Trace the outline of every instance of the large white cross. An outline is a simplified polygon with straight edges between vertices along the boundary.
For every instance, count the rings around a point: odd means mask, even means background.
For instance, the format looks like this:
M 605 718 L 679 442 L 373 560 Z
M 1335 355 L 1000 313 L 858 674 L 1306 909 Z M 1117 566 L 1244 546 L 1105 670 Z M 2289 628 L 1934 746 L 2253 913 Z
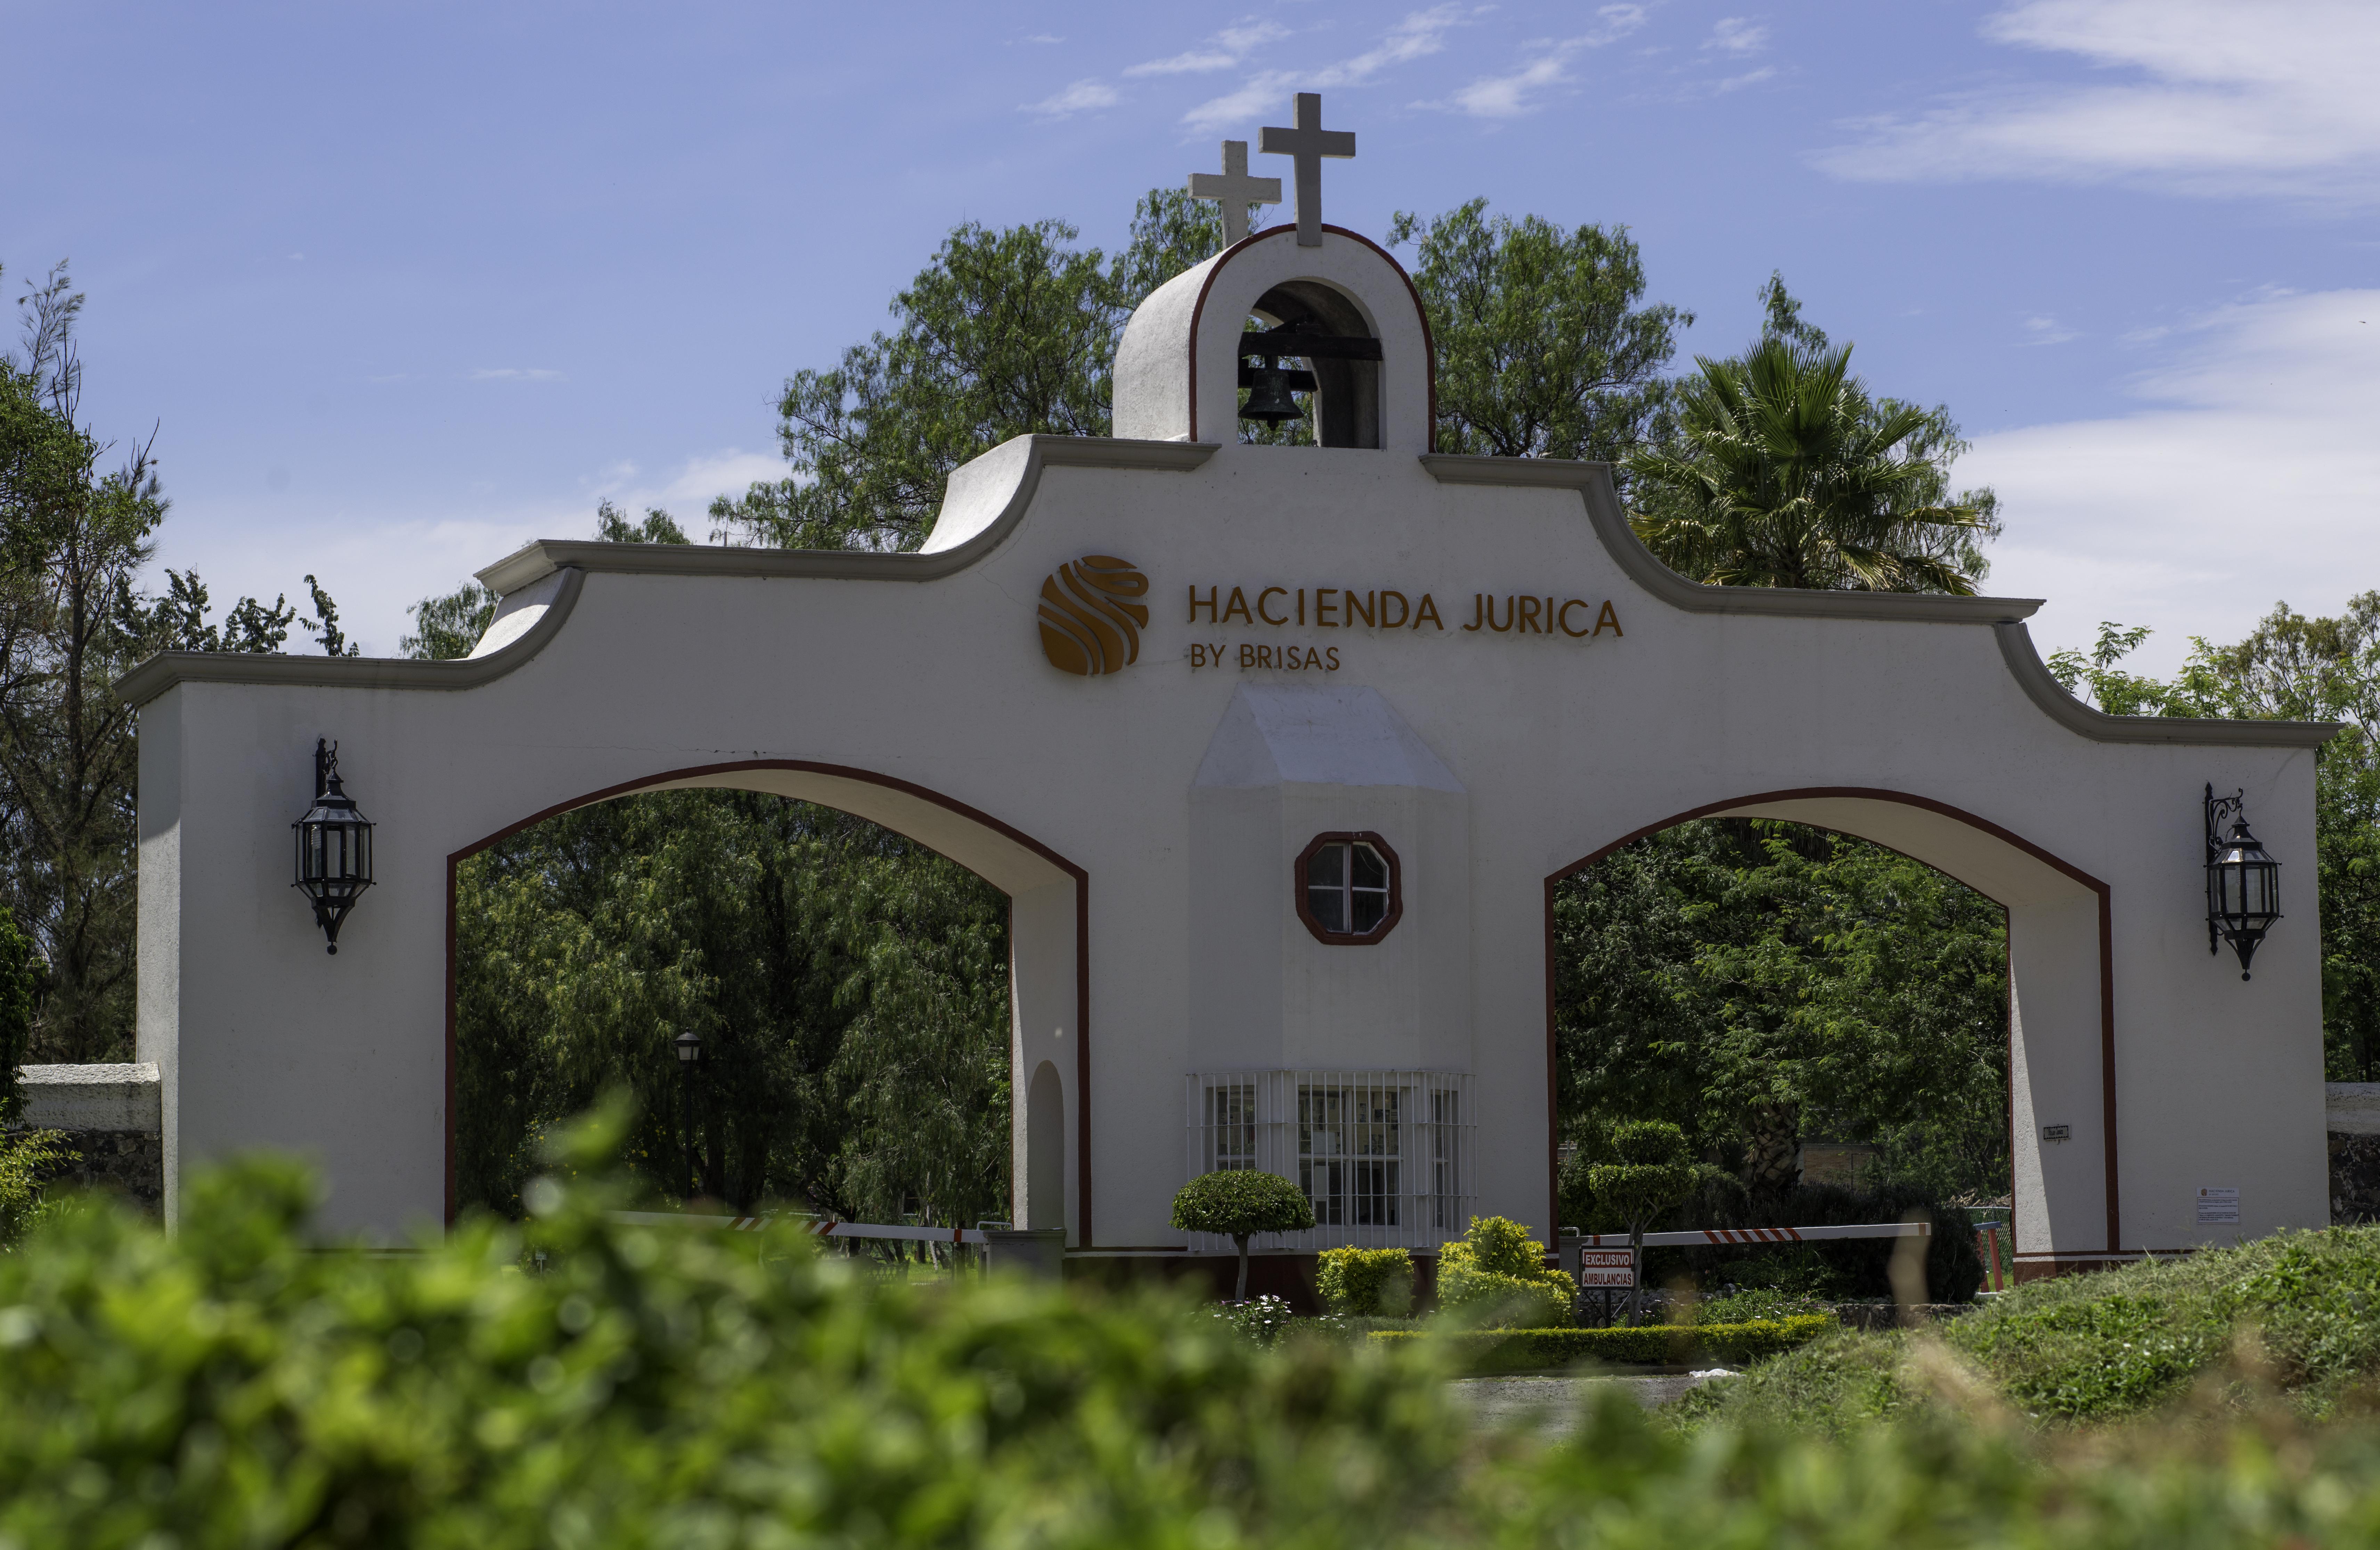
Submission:
M 1353 159 L 1356 153 L 1354 133 L 1322 130 L 1319 93 L 1297 93 L 1295 99 L 1295 128 L 1268 127 L 1261 129 L 1259 150 L 1265 153 L 1285 154 L 1293 157 L 1296 201 L 1297 245 L 1304 247 L 1321 247 L 1320 159 Z
M 1281 198 L 1281 179 L 1248 176 L 1246 141 L 1222 140 L 1222 174 L 1192 174 L 1188 180 L 1188 191 L 1194 199 L 1220 200 L 1226 247 L 1244 239 L 1248 234 L 1247 206 L 1252 203 L 1278 204 Z

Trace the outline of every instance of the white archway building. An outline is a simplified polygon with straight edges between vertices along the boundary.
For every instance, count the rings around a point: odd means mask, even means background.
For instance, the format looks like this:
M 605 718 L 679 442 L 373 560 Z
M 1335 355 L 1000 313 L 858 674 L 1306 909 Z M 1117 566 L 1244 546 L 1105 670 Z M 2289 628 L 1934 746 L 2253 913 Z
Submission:
M 127 678 L 141 711 L 140 1057 L 162 1067 L 170 1206 L 187 1163 L 256 1144 L 301 1149 L 325 1167 L 333 1226 L 393 1230 L 446 1209 L 452 872 L 458 858 L 528 820 L 604 796 L 663 786 L 739 786 L 825 803 L 878 820 L 971 866 L 1014 899 L 1017 1216 L 1087 1248 L 1181 1250 L 1169 1200 L 1192 1171 L 1247 1160 L 1304 1179 L 1325 1210 L 1312 1242 L 1438 1242 L 1475 1209 L 1551 1226 L 1548 904 L 1553 881 L 1632 836 L 1706 813 L 1787 817 L 1872 838 L 1954 874 L 2010 909 L 2018 1258 L 2032 1272 L 2326 1220 L 2319 984 L 2312 890 L 2313 727 L 2106 718 L 2066 696 L 2034 653 L 2022 600 L 1706 588 L 1666 572 L 1633 539 L 1601 466 L 1434 455 L 1427 326 L 1404 273 L 1371 242 L 1333 227 L 1305 248 L 1286 225 L 1252 236 L 1158 291 L 1132 319 L 1116 360 L 1116 440 L 1020 437 L 960 469 L 926 551 L 901 555 L 539 542 L 481 573 L 504 603 L 474 658 L 447 663 L 172 654 Z M 289 882 L 289 838 L 318 734 L 339 741 L 349 789 L 377 822 L 378 877 L 330 957 Z M 2241 787 L 2293 902 L 2247 982 L 2205 949 L 2200 793 Z M 1312 345 L 1324 447 L 1236 445 L 1241 332 L 1251 312 L 1340 343 Z M 2192 1201 L 2201 1186 L 2239 1189 L 2238 1227 L 2197 1226 Z

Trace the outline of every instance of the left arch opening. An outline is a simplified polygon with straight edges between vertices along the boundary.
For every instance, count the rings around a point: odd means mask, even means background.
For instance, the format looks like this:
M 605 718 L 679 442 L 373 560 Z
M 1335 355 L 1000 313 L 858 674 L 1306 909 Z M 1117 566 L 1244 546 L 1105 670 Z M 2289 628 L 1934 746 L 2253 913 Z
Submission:
M 685 1196 L 687 1078 L 671 1042 L 689 1031 L 704 1041 L 693 1091 L 694 1193 L 736 1211 L 800 1207 L 853 1218 L 970 1226 L 984 1218 L 1024 1218 L 1022 1139 L 1030 1113 L 1038 1136 L 1066 1134 L 1059 1062 L 1028 1098 L 1014 1075 L 1026 1046 L 1080 1065 L 1076 957 L 1081 873 L 1041 845 L 938 794 L 860 770 L 758 762 L 684 771 L 560 804 L 450 857 L 449 1208 L 516 1213 L 541 1131 L 622 1084 L 640 1101 L 629 1163 L 663 1201 Z M 1055 1176 L 1060 1208 L 1087 1205 L 1087 1191 L 1068 1190 L 1062 1139 Z M 1043 1162 L 1038 1193 L 1045 1213 L 1054 1171 Z

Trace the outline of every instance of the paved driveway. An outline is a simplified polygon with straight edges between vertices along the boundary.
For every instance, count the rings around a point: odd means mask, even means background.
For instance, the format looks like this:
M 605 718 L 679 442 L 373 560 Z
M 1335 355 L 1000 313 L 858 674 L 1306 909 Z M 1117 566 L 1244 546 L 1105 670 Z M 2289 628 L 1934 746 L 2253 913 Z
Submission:
M 1700 1373 L 1582 1377 L 1554 1376 L 1487 1377 L 1451 1380 L 1455 1395 L 1472 1410 L 1475 1425 L 1485 1429 L 1528 1425 L 1551 1437 L 1565 1435 L 1573 1427 L 1591 1387 L 1621 1387 L 1648 1408 L 1661 1406 L 1725 1370 Z

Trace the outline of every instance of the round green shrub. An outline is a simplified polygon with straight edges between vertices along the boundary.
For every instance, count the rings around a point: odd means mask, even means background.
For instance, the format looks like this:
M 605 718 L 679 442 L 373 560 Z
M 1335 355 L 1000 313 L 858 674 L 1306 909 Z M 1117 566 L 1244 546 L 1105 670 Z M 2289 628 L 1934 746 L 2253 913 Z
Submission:
M 1333 1314 L 1361 1317 L 1401 1316 L 1411 1311 L 1414 1274 L 1411 1253 L 1402 1248 L 1373 1249 L 1344 1247 L 1323 1251 L 1318 1257 L 1318 1290 Z
M 1560 1327 L 1570 1323 L 1574 1292 L 1569 1278 L 1543 1264 L 1547 1250 L 1529 1236 L 1527 1227 L 1502 1217 L 1473 1217 L 1464 1239 L 1441 1245 L 1437 1291 L 1439 1307 L 1512 1327 Z

